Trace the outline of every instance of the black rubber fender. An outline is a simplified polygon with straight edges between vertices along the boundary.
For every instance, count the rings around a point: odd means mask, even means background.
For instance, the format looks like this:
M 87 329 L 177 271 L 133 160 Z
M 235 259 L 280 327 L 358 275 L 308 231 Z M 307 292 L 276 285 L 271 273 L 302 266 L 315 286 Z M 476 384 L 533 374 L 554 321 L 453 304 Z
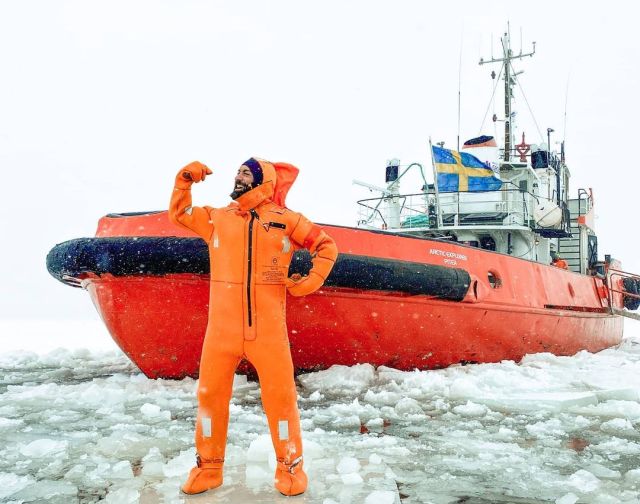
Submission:
M 46 260 L 47 269 L 52 276 L 63 283 L 76 287 L 80 286 L 80 280 L 88 274 L 121 276 L 162 276 L 168 274 L 188 273 L 206 275 L 210 270 L 208 249 L 206 244 L 201 238 L 161 237 L 106 237 L 102 238 L 79 238 L 56 245 L 48 254 Z M 339 254 L 335 265 L 325 283 L 327 287 L 349 288 L 367 291 L 393 291 L 413 295 L 425 295 L 445 300 L 460 301 L 465 297 L 470 285 L 470 275 L 466 270 L 424 263 L 352 254 Z M 307 249 L 295 251 L 289 269 L 289 275 L 296 273 L 306 275 L 312 266 L 311 257 Z

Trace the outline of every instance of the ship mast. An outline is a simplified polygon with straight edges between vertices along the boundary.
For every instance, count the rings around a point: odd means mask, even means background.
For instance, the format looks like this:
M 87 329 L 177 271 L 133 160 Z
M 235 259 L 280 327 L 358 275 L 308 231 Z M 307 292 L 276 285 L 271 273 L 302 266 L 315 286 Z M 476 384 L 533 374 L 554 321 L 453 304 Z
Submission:
M 510 46 L 510 35 L 508 30 L 501 39 L 503 54 L 502 58 L 492 58 L 486 61 L 481 57 L 479 64 L 495 63 L 499 62 L 503 64 L 505 85 L 504 94 L 505 117 L 504 121 L 505 125 L 504 138 L 504 152 L 503 161 L 509 161 L 511 148 L 513 143 L 511 119 L 513 92 L 512 86 L 516 83 L 513 78 L 523 72 L 514 72 L 511 61 L 517 59 L 521 59 L 528 56 L 533 56 L 535 53 L 535 42 L 533 42 L 533 50 L 529 53 L 522 53 L 522 48 L 518 54 L 514 55 Z

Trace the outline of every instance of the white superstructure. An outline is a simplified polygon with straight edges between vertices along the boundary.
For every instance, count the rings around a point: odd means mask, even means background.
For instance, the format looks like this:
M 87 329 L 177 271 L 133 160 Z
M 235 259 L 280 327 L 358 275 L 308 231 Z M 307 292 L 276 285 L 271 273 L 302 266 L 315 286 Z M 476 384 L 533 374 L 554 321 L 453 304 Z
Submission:
M 481 137 L 468 141 L 460 152 L 470 153 L 493 169 L 503 186 L 498 190 L 442 192 L 438 190 L 438 179 L 434 164 L 434 184 L 427 183 L 423 167 L 416 162 L 404 167 L 399 160 L 392 160 L 387 167 L 386 188 L 353 181 L 379 194 L 375 197 L 359 201 L 358 227 L 451 240 L 468 245 L 550 265 L 559 255 L 573 272 L 588 273 L 597 263 L 597 241 L 593 229 L 592 209 L 593 201 L 590 192 L 580 190 L 576 199 L 568 199 L 570 172 L 565 163 L 564 142 L 559 152 L 552 151 L 549 147 L 552 128 L 547 128 L 547 142 L 538 146 L 525 143 L 524 132 L 521 144 L 516 144 L 511 121 L 513 114 L 511 105 L 517 73 L 513 68 L 512 61 L 535 54 L 535 42 L 531 53 L 512 54 L 508 32 L 502 38 L 502 57 L 486 61 L 481 59 L 480 64 L 501 63 L 502 67 L 498 75 L 504 79 L 505 104 L 504 119 L 493 118 L 505 122 L 504 146 L 498 147 L 492 137 Z M 410 170 L 420 170 L 425 184 L 419 191 L 401 192 L 400 187 L 401 178 Z

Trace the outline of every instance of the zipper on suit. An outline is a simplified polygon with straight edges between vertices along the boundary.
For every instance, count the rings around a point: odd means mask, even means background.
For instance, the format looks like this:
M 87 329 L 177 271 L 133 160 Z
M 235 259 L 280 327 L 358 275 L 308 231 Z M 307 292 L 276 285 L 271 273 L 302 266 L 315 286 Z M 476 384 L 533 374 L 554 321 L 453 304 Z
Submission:
M 249 222 L 248 237 L 248 253 L 247 284 L 247 302 L 248 320 L 248 324 L 251 328 L 252 324 L 252 316 L 251 293 L 252 260 L 253 238 L 253 224 L 256 217 L 258 217 L 256 212 L 254 209 L 250 209 L 251 218 Z

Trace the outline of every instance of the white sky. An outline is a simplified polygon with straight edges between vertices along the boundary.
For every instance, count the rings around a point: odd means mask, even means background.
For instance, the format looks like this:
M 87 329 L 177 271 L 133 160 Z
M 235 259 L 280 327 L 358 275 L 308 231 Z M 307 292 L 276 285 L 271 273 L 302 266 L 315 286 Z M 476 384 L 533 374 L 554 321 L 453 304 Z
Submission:
M 216 173 L 195 191 L 196 202 L 225 205 L 238 164 L 253 155 L 297 164 L 302 172 L 289 197 L 288 205 L 319 222 L 353 225 L 356 219 L 356 198 L 365 196 L 350 183 L 355 178 L 381 185 L 387 159 L 397 157 L 407 164 L 416 160 L 429 168 L 428 137 L 455 147 L 457 130 L 457 99 L 460 50 L 462 44 L 462 140 L 477 135 L 491 95 L 490 67 L 476 64 L 482 56 L 498 55 L 499 38 L 510 20 L 514 49 L 519 50 L 521 28 L 525 52 L 537 41 L 537 54 L 516 66 L 526 71 L 519 77 L 541 132 L 554 127 L 554 140 L 565 138 L 573 189 L 592 186 L 595 191 L 601 256 L 608 252 L 621 259 L 626 268 L 640 273 L 637 231 L 639 167 L 624 161 L 634 159 L 640 103 L 640 44 L 631 2 L 513 2 L 335 1 L 311 2 L 289 1 L 67 1 L 3 0 L 0 4 L 0 160 L 4 194 L 0 204 L 0 318 L 94 318 L 88 295 L 60 284 L 46 273 L 45 255 L 52 246 L 67 239 L 93 235 L 99 217 L 107 213 L 163 209 L 167 204 L 176 170 L 195 158 L 207 163 Z M 523 99 L 515 103 L 529 142 L 540 142 Z M 493 133 L 490 122 L 483 132 Z

